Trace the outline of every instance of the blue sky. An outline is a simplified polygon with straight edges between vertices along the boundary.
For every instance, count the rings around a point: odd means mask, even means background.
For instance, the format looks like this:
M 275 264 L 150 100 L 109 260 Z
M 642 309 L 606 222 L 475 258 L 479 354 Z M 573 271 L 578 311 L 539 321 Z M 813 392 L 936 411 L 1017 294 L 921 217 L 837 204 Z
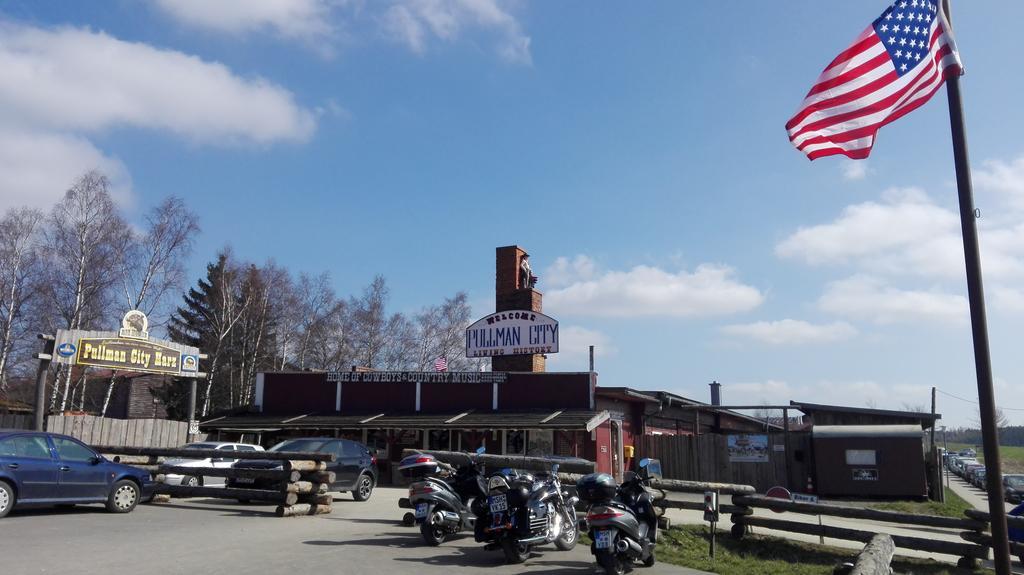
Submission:
M 601 383 L 708 397 L 707 382 L 719 380 L 727 403 L 808 401 L 894 408 L 929 403 L 931 386 L 973 401 L 976 392 L 944 89 L 926 106 L 881 131 L 870 160 L 857 163 L 833 157 L 810 162 L 788 145 L 783 127 L 822 68 L 886 7 L 885 2 L 652 2 L 626 7 L 610 3 L 477 0 L 223 0 L 113 0 L 104 4 L 7 0 L 0 7 L 0 209 L 21 203 L 51 206 L 78 173 L 97 167 L 111 175 L 119 202 L 134 218 L 169 194 L 181 195 L 202 214 L 203 233 L 190 266 L 197 273 L 227 243 L 246 260 L 274 259 L 296 271 L 330 271 L 339 294 L 353 294 L 382 273 L 391 285 L 394 310 L 413 312 L 464 289 L 481 316 L 493 308 L 493 248 L 518 243 L 530 251 L 548 313 L 562 321 L 562 353 L 549 359 L 551 370 L 586 370 L 586 345 L 596 344 Z M 963 86 L 981 232 L 997 398 L 1012 422 L 1024 425 L 1024 364 L 1017 350 L 1024 303 L 1024 146 L 1018 139 L 1024 120 L 1017 106 L 1022 85 L 1014 25 L 1024 17 L 1021 2 L 954 2 L 954 23 L 966 71 Z M 940 394 L 939 408 L 947 425 L 967 425 L 974 419 L 974 405 Z

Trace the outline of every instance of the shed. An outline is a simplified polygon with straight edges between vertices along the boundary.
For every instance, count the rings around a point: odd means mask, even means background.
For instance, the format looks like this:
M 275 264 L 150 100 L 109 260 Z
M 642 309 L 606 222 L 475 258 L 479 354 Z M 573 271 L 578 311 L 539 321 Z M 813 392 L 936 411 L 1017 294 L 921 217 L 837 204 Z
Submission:
M 923 433 L 920 425 L 814 425 L 812 435 L 818 493 L 827 496 L 873 497 L 927 497 L 927 483 L 924 454 Z

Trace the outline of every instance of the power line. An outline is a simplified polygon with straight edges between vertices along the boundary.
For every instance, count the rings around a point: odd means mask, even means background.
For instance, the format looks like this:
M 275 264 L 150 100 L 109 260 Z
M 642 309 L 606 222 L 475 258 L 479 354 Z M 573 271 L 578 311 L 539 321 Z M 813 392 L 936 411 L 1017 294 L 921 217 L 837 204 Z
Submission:
M 937 392 L 949 397 L 962 401 L 976 405 L 978 405 L 977 401 L 968 399 L 943 391 L 942 389 L 936 388 Z M 1005 407 L 997 406 L 997 408 L 1006 411 L 1024 411 L 1024 408 L 1017 408 Z

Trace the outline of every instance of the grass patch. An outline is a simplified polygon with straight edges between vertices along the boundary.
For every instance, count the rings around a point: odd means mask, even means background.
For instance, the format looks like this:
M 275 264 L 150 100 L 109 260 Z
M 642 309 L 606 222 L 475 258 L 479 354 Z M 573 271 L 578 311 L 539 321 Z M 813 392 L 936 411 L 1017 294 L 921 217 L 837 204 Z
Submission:
M 818 545 L 762 535 L 750 534 L 739 540 L 733 539 L 727 531 L 719 531 L 716 541 L 716 558 L 713 564 L 708 557 L 709 542 L 708 527 L 703 525 L 687 525 L 660 532 L 657 552 L 659 561 L 723 575 L 831 575 L 833 568 L 839 563 L 856 561 L 857 550 Z M 892 564 L 895 573 L 909 575 L 957 575 L 992 574 L 989 570 L 964 570 L 948 564 L 926 559 L 907 559 L 898 557 Z
M 871 504 L 870 508 L 917 514 L 935 515 L 947 517 L 964 518 L 964 511 L 974 507 L 950 489 L 944 486 L 945 498 L 945 503 L 933 501 L 898 501 L 875 503 Z

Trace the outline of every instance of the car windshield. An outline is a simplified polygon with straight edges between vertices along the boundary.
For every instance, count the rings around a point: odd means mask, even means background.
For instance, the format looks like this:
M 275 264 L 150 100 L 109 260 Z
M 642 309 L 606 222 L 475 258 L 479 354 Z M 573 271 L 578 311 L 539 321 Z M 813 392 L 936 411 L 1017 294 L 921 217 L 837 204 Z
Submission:
M 277 444 L 268 450 L 275 452 L 281 451 L 288 452 L 318 452 L 328 440 L 324 439 L 297 439 L 293 440 L 287 440 Z
M 215 443 L 194 443 L 190 444 L 184 445 L 184 449 L 216 449 L 219 445 Z
M 1019 487 L 1024 486 L 1024 476 L 1006 476 L 1006 481 L 1007 485 L 1014 487 Z

